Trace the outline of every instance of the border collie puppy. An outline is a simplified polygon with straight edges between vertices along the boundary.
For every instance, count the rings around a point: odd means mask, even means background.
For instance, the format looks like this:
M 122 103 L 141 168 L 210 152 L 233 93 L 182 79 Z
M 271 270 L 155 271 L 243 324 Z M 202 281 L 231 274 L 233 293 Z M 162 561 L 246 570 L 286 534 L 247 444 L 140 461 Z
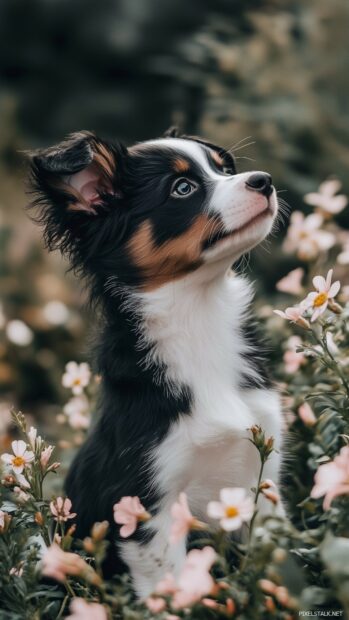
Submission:
M 231 271 L 231 265 L 270 234 L 277 212 L 277 199 L 270 175 L 259 171 L 237 174 L 232 155 L 223 149 L 193 137 L 171 135 L 125 148 L 119 143 L 102 140 L 89 132 L 78 132 L 56 146 L 33 154 L 31 160 L 31 183 L 38 220 L 45 226 L 44 237 L 49 249 L 59 248 L 70 260 L 72 267 L 88 280 L 92 300 L 98 304 L 99 336 L 94 350 L 95 370 L 102 376 L 96 424 L 77 455 L 67 477 L 66 490 L 78 515 L 76 536 L 85 538 L 94 522 L 107 519 L 111 526 L 111 545 L 105 569 L 108 576 L 129 568 L 137 595 L 148 595 L 166 571 L 179 572 L 186 553 L 186 541 L 171 547 L 168 540 L 171 523 L 170 508 L 182 490 L 186 492 L 193 515 L 207 522 L 206 505 L 225 487 L 244 487 L 248 493 L 256 481 L 259 465 L 258 453 L 248 440 L 248 428 L 257 423 L 275 439 L 276 449 L 281 447 L 281 410 L 278 396 L 268 382 L 260 350 L 248 335 L 252 324 L 247 310 L 252 296 L 250 285 Z M 140 525 L 132 537 L 122 540 L 113 518 L 113 505 L 124 496 L 137 496 L 154 518 Z M 265 477 L 279 481 L 279 456 L 275 451 L 265 467 Z M 261 497 L 261 511 L 268 511 L 268 502 Z

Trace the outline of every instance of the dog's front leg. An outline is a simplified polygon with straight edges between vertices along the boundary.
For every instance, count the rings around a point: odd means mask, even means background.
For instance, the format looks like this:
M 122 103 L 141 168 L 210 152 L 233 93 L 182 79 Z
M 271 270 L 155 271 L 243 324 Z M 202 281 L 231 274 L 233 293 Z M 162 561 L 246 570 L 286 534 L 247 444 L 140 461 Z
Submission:
M 166 509 L 160 512 L 145 526 L 146 530 L 145 538 L 146 542 L 124 541 L 118 545 L 122 558 L 129 568 L 131 575 L 134 589 L 137 595 L 141 599 L 148 596 L 155 591 L 156 586 L 164 577 L 166 573 L 172 573 L 175 577 L 179 574 L 183 565 L 186 554 L 186 541 L 184 539 L 172 546 L 169 541 L 170 524 L 171 522 L 170 511 Z

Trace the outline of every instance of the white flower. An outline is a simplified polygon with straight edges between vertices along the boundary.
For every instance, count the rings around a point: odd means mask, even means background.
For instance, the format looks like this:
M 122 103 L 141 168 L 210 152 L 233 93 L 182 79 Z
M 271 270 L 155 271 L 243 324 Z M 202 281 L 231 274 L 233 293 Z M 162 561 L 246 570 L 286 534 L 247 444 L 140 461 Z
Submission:
M 229 531 L 240 529 L 244 521 L 250 521 L 254 511 L 254 504 L 252 499 L 248 497 L 244 488 L 225 488 L 220 491 L 220 502 L 214 501 L 209 502 L 207 509 L 208 516 L 214 519 L 219 519 L 222 529 Z
M 89 402 L 87 398 L 84 394 L 78 396 L 72 397 L 64 407 L 63 411 L 67 415 L 69 423 L 72 428 L 79 429 L 85 429 L 89 427 L 91 419 L 89 413 Z
M 2 461 L 11 466 L 13 470 L 16 475 L 21 474 L 23 471 L 24 467 L 28 466 L 34 459 L 34 453 L 27 450 L 27 444 L 22 440 L 16 440 L 11 443 L 12 446 L 13 454 L 3 454 L 1 457 Z
M 57 300 L 55 300 L 47 303 L 44 307 L 42 312 L 45 318 L 50 324 L 55 325 L 60 325 L 66 323 L 69 317 L 69 311 L 65 304 Z
M 334 298 L 338 293 L 340 289 L 340 281 L 337 281 L 332 284 L 332 279 L 333 269 L 330 269 L 325 279 L 323 276 L 318 275 L 313 278 L 313 284 L 316 291 L 309 293 L 306 299 L 301 304 L 302 307 L 307 308 L 312 308 L 313 310 L 311 322 L 314 322 L 326 309 L 330 300 Z
M 6 334 L 8 339 L 13 343 L 19 346 L 28 346 L 32 342 L 33 338 L 33 332 L 23 321 L 19 320 L 12 320 L 7 323 L 6 330 Z
M 83 390 L 89 383 L 91 376 L 91 372 L 88 364 L 86 363 L 77 364 L 75 361 L 70 361 L 66 366 L 65 372 L 62 378 L 62 385 L 67 388 L 71 388 L 74 395 L 78 395 L 82 394 Z
M 304 198 L 304 202 L 318 208 L 327 214 L 337 214 L 343 210 L 346 206 L 348 201 L 346 195 L 336 195 L 341 187 L 341 182 L 337 179 L 330 179 L 320 184 L 318 192 L 307 193 Z
M 336 242 L 336 238 L 334 234 L 320 229 L 324 221 L 322 216 L 318 213 L 314 213 L 306 217 L 299 211 L 294 211 L 290 218 L 290 225 L 283 246 L 284 250 L 289 253 L 295 253 L 303 260 L 310 260 L 318 256 L 320 251 L 325 251 L 332 247 Z

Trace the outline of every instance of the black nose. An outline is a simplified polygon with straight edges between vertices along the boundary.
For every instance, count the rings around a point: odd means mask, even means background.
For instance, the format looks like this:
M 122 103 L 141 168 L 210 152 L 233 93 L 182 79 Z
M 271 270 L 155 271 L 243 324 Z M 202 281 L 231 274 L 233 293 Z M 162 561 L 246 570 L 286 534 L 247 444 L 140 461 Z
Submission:
M 246 182 L 246 186 L 250 189 L 262 194 L 267 197 L 269 197 L 273 191 L 272 182 L 272 178 L 268 173 L 258 172 L 253 174 L 248 178 Z

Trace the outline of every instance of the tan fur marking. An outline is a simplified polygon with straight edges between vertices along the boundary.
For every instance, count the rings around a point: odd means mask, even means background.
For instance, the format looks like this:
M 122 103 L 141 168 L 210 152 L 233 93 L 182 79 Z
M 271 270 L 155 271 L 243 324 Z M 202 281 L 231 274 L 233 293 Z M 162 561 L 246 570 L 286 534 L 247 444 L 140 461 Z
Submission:
M 168 282 L 175 280 L 196 269 L 202 262 L 201 257 L 202 243 L 215 232 L 220 229 L 220 224 L 205 215 L 199 215 L 194 221 L 190 228 L 179 237 L 167 241 L 159 246 L 155 245 L 151 223 L 148 219 L 141 225 L 127 244 L 128 250 L 134 263 L 142 270 L 145 281 L 141 289 L 151 291 Z
M 223 166 L 224 165 L 224 161 L 218 153 L 217 151 L 212 151 L 211 149 L 210 153 L 213 159 L 219 166 Z
M 182 158 L 176 158 L 173 163 L 173 167 L 176 172 L 181 173 L 189 171 L 190 167 L 190 165 L 188 161 Z

